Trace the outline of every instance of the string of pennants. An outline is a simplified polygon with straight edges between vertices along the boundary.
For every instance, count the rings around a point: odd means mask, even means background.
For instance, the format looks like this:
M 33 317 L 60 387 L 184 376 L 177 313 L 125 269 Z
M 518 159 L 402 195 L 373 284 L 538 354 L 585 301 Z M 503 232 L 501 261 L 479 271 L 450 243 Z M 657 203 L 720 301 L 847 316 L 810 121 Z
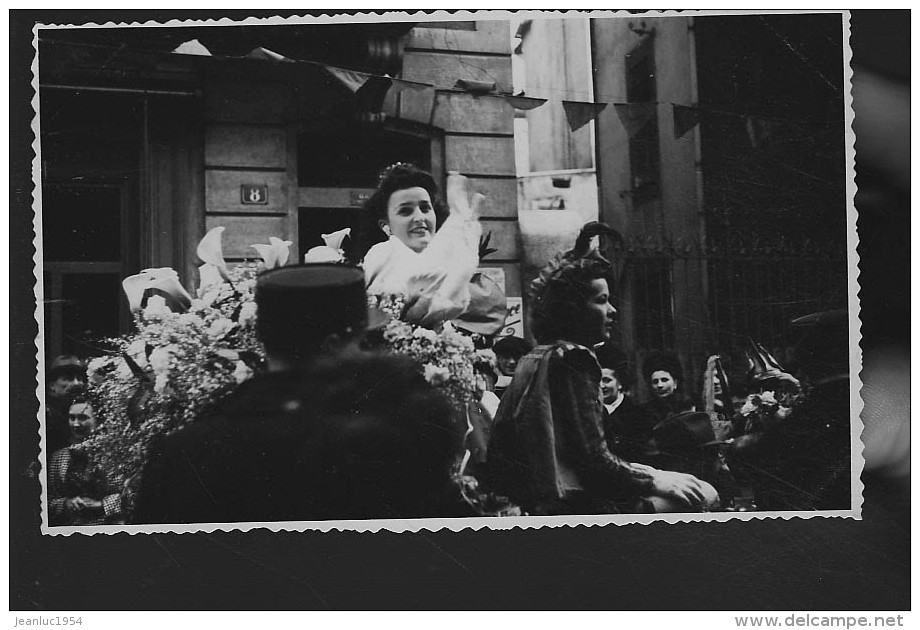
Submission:
M 530 111 L 543 105 L 550 99 L 502 92 L 496 82 L 458 79 L 454 85 L 449 87 L 338 67 L 309 60 L 294 60 L 259 46 L 244 57 L 247 58 L 282 63 L 301 63 L 321 67 L 342 86 L 354 94 L 359 109 L 373 114 L 380 114 L 387 94 L 409 91 L 426 93 L 430 96 L 432 112 L 436 101 L 435 91 L 467 92 L 477 97 L 500 98 L 517 110 Z M 673 113 L 673 131 L 675 139 L 682 137 L 699 124 L 704 116 L 713 115 L 732 117 L 743 121 L 751 146 L 759 148 L 783 121 L 779 119 L 728 112 L 672 103 L 647 102 L 643 103 L 611 103 L 629 138 L 634 138 L 657 114 L 660 105 L 670 105 Z M 609 103 L 577 101 L 561 99 L 561 103 L 570 129 L 574 132 L 596 118 L 607 107 Z M 171 52 L 179 54 L 211 56 L 210 51 L 197 40 L 191 40 L 182 44 Z

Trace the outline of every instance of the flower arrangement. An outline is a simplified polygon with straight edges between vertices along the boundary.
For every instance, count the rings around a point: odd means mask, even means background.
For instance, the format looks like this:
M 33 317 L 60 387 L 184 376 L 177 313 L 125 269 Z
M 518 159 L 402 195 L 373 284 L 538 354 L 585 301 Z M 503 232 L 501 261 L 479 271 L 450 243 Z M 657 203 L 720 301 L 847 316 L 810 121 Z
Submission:
M 158 440 L 214 410 L 229 393 L 265 367 L 264 350 L 256 334 L 255 280 L 259 272 L 287 264 L 291 242 L 271 237 L 269 244 L 253 245 L 263 261 L 240 264 L 230 268 L 224 260 L 221 245 L 222 226 L 209 231 L 198 246 L 197 255 L 205 263 L 199 267 L 200 282 L 194 297 L 187 292 L 172 268 L 147 269 L 122 281 L 136 325 L 136 332 L 106 341 L 111 351 L 88 364 L 88 389 L 104 422 L 83 445 L 97 463 L 126 485 L 128 501 L 151 448 Z M 489 358 L 476 351 L 473 341 L 445 322 L 433 330 L 401 319 L 407 311 L 407 299 L 401 295 L 369 295 L 369 304 L 392 315 L 381 336 L 390 351 L 411 356 L 420 363 L 426 380 L 443 391 L 461 409 L 478 394 L 480 386 L 474 365 Z M 342 233 L 335 233 L 326 249 L 340 249 Z M 323 259 L 333 258 L 323 249 Z
M 448 320 L 433 329 L 403 320 L 407 309 L 406 298 L 400 294 L 381 294 L 368 296 L 369 305 L 382 310 L 391 316 L 383 331 L 383 340 L 391 351 L 413 357 L 421 366 L 425 380 L 442 390 L 458 408 L 463 407 L 481 393 L 483 386 L 482 379 L 477 375 L 475 367 L 478 363 L 488 362 L 491 351 L 478 351 L 471 337 L 459 332 Z M 491 360 L 494 364 L 494 354 Z
M 765 391 L 760 393 L 750 394 L 740 408 L 739 413 L 745 420 L 745 433 L 768 429 L 792 415 L 793 407 L 781 404 L 773 391 Z
M 87 368 L 89 392 L 105 422 L 83 445 L 96 461 L 117 478 L 128 482 L 137 478 L 153 442 L 211 411 L 231 390 L 264 368 L 264 352 L 255 330 L 256 307 L 254 299 L 255 278 L 261 270 L 285 264 L 290 242 L 274 238 L 270 245 L 253 246 L 262 255 L 262 263 L 245 263 L 230 269 L 223 259 L 220 243 L 221 228 L 215 228 L 199 243 L 198 256 L 206 262 L 199 268 L 200 282 L 195 298 L 189 295 L 182 286 L 175 271 L 169 268 L 149 269 L 122 281 L 136 325 L 136 332 L 120 338 L 107 340 L 111 353 L 91 360 Z

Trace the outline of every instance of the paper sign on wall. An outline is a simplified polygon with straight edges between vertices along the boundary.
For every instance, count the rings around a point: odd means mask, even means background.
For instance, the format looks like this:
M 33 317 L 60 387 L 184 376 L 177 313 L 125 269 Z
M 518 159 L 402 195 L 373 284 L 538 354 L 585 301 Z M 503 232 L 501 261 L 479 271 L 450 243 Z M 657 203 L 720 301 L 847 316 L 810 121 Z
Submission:
M 521 297 L 507 297 L 507 314 L 504 327 L 499 336 L 511 336 L 524 337 L 523 314 L 523 306 Z

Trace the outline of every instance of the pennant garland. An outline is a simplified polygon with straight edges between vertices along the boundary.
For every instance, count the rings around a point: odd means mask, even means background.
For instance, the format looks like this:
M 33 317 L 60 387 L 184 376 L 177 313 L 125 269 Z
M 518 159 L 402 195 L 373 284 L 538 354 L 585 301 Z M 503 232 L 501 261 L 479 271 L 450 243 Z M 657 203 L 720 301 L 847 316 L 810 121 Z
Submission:
M 396 95 L 408 91 L 422 97 L 421 106 L 411 108 L 407 118 L 431 125 L 436 99 L 436 90 L 462 90 L 474 95 L 501 98 L 516 110 L 530 111 L 545 104 L 549 99 L 527 96 L 522 92 L 517 94 L 505 93 L 496 82 L 458 79 L 452 87 L 439 87 L 431 84 L 337 67 L 314 61 L 291 59 L 263 47 L 257 47 L 247 54 L 246 58 L 277 63 L 303 63 L 321 67 L 355 96 L 359 110 L 374 115 L 380 114 L 385 99 L 391 88 Z M 751 147 L 756 148 L 763 146 L 781 124 L 780 120 L 731 112 L 720 112 L 698 107 L 672 103 L 674 138 L 680 138 L 699 124 L 704 113 L 714 113 L 743 120 Z M 612 103 L 629 139 L 635 137 L 657 113 L 659 103 Z M 571 132 L 576 131 L 598 116 L 609 103 L 561 100 Z M 171 51 L 175 54 L 212 57 L 210 51 L 195 38 L 181 44 Z

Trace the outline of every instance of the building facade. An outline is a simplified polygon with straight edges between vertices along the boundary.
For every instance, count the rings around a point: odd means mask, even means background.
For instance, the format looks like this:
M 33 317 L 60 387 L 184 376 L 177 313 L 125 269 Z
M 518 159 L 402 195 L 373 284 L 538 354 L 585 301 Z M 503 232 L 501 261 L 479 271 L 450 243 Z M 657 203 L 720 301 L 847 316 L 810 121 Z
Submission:
M 42 182 L 40 199 L 45 301 L 46 357 L 65 352 L 95 354 L 94 340 L 126 330 L 131 322 L 119 285 L 122 278 L 147 267 L 174 267 L 189 290 L 197 285 L 196 243 L 211 227 L 224 226 L 224 257 L 231 263 L 255 258 L 251 245 L 275 236 L 292 241 L 292 255 L 298 259 L 326 233 L 345 227 L 357 228 L 361 207 L 375 186 L 379 170 L 395 162 L 414 162 L 444 183 L 448 171 L 461 171 L 486 198 L 480 219 L 495 251 L 483 264 L 503 275 L 508 296 L 521 296 L 513 108 L 499 98 L 483 98 L 456 86 L 458 81 L 493 82 L 500 91 L 511 84 L 511 35 L 506 21 L 463 21 L 455 22 L 259 26 L 93 29 L 39 29 L 39 91 Z M 323 65 L 404 79 L 413 89 L 347 90 Z
M 790 320 L 812 312 L 846 307 L 846 182 L 842 26 L 840 14 L 789 15 L 635 16 L 541 20 L 522 30 L 528 92 L 536 96 L 595 101 L 604 105 L 593 124 L 593 138 L 586 127 L 571 133 L 559 105 L 551 103 L 526 114 L 531 173 L 521 175 L 521 227 L 528 209 L 567 210 L 591 204 L 566 204 L 572 192 L 552 189 L 537 176 L 543 168 L 553 181 L 551 169 L 575 169 L 589 165 L 582 149 L 594 146 L 592 170 L 562 174 L 572 180 L 590 175 L 590 185 L 596 187 L 596 215 L 619 231 L 625 242 L 607 252 L 617 267 L 618 342 L 634 360 L 640 396 L 646 395 L 640 368 L 649 351 L 676 350 L 694 392 L 709 354 L 721 354 L 735 377 L 744 377 L 743 350 L 750 336 L 766 345 L 783 361 L 791 360 L 794 337 Z M 570 65 L 581 50 L 589 50 L 590 91 L 576 82 L 583 69 Z

